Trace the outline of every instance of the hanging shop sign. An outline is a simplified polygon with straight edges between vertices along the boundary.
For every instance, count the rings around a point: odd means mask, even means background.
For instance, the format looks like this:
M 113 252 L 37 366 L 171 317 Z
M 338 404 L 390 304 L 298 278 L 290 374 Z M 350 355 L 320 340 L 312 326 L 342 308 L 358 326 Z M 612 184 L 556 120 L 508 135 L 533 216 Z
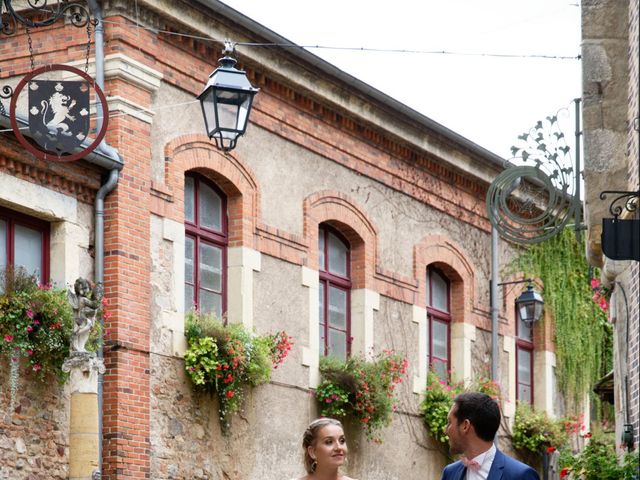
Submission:
M 49 161 L 68 162 L 79 160 L 93 151 L 104 138 L 108 125 L 108 105 L 104 94 L 93 78 L 84 71 L 65 65 L 54 64 L 35 69 L 21 80 L 16 87 L 11 99 L 9 116 L 12 128 L 19 142 L 30 152 L 38 158 Z M 19 127 L 16 115 L 17 100 L 26 86 L 28 94 L 29 130 L 33 143 L 27 139 Z M 103 119 L 100 130 L 93 141 L 89 142 L 91 92 L 93 88 L 97 100 L 102 104 Z M 57 71 L 67 71 L 83 79 L 79 81 L 38 79 L 38 76 Z M 87 146 L 78 151 L 83 145 Z
M 604 191 L 600 193 L 600 199 L 605 200 L 610 195 L 616 195 L 609 207 L 609 211 L 613 218 L 602 218 L 602 227 L 601 242 L 603 253 L 612 260 L 631 260 L 640 261 L 640 218 L 623 218 L 623 217 L 637 215 L 640 199 L 640 190 L 636 191 Z

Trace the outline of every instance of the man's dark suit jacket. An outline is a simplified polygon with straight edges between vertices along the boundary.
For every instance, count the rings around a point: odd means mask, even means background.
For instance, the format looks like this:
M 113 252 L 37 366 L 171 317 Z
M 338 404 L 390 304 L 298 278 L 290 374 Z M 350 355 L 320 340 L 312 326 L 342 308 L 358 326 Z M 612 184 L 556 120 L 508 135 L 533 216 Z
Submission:
M 497 449 L 496 454 L 491 467 L 487 480 L 539 480 L 539 476 L 535 470 L 528 466 L 506 455 Z M 442 480 L 465 480 L 466 468 L 460 460 L 445 467 L 443 471 Z

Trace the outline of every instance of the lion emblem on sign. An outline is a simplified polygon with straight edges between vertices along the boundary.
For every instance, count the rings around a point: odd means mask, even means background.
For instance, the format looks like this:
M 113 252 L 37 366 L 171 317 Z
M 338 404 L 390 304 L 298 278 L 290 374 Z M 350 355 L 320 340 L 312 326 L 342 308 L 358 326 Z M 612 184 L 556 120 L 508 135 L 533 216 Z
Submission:
M 42 147 L 47 150 L 58 153 L 70 153 L 76 148 L 80 146 L 87 135 L 89 130 L 89 89 L 86 81 L 30 81 L 29 86 L 29 127 L 35 141 Z

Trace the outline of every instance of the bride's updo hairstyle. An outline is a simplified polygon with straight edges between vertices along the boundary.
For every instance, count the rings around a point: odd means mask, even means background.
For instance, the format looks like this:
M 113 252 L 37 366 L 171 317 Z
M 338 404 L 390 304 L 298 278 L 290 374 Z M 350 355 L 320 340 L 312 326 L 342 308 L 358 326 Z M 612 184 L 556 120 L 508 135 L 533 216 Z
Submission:
M 310 455 L 307 448 L 315 445 L 319 431 L 326 426 L 331 425 L 337 426 L 343 429 L 341 422 L 335 419 L 323 417 L 324 418 L 319 418 L 311 422 L 305 431 L 303 437 L 302 445 L 304 450 L 304 464 L 306 472 L 310 474 L 315 471 L 317 464 L 315 460 Z

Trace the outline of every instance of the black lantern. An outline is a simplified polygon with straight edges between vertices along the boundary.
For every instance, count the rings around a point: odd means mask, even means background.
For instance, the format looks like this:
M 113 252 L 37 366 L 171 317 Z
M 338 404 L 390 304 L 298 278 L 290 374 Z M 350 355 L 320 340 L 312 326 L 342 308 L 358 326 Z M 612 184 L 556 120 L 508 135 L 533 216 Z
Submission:
M 235 68 L 236 60 L 228 55 L 234 51 L 231 42 L 225 42 L 225 56 L 219 60 L 219 66 L 211 75 L 203 91 L 198 97 L 201 103 L 207 133 L 210 139 L 214 138 L 217 148 L 225 151 L 229 151 L 235 148 L 237 138 L 245 133 L 253 98 L 259 89 L 253 87 L 248 80 L 244 71 Z
M 515 302 L 519 318 L 529 327 L 541 318 L 544 304 L 542 297 L 538 292 L 533 289 L 533 285 L 530 283 L 525 291 L 517 298 Z

